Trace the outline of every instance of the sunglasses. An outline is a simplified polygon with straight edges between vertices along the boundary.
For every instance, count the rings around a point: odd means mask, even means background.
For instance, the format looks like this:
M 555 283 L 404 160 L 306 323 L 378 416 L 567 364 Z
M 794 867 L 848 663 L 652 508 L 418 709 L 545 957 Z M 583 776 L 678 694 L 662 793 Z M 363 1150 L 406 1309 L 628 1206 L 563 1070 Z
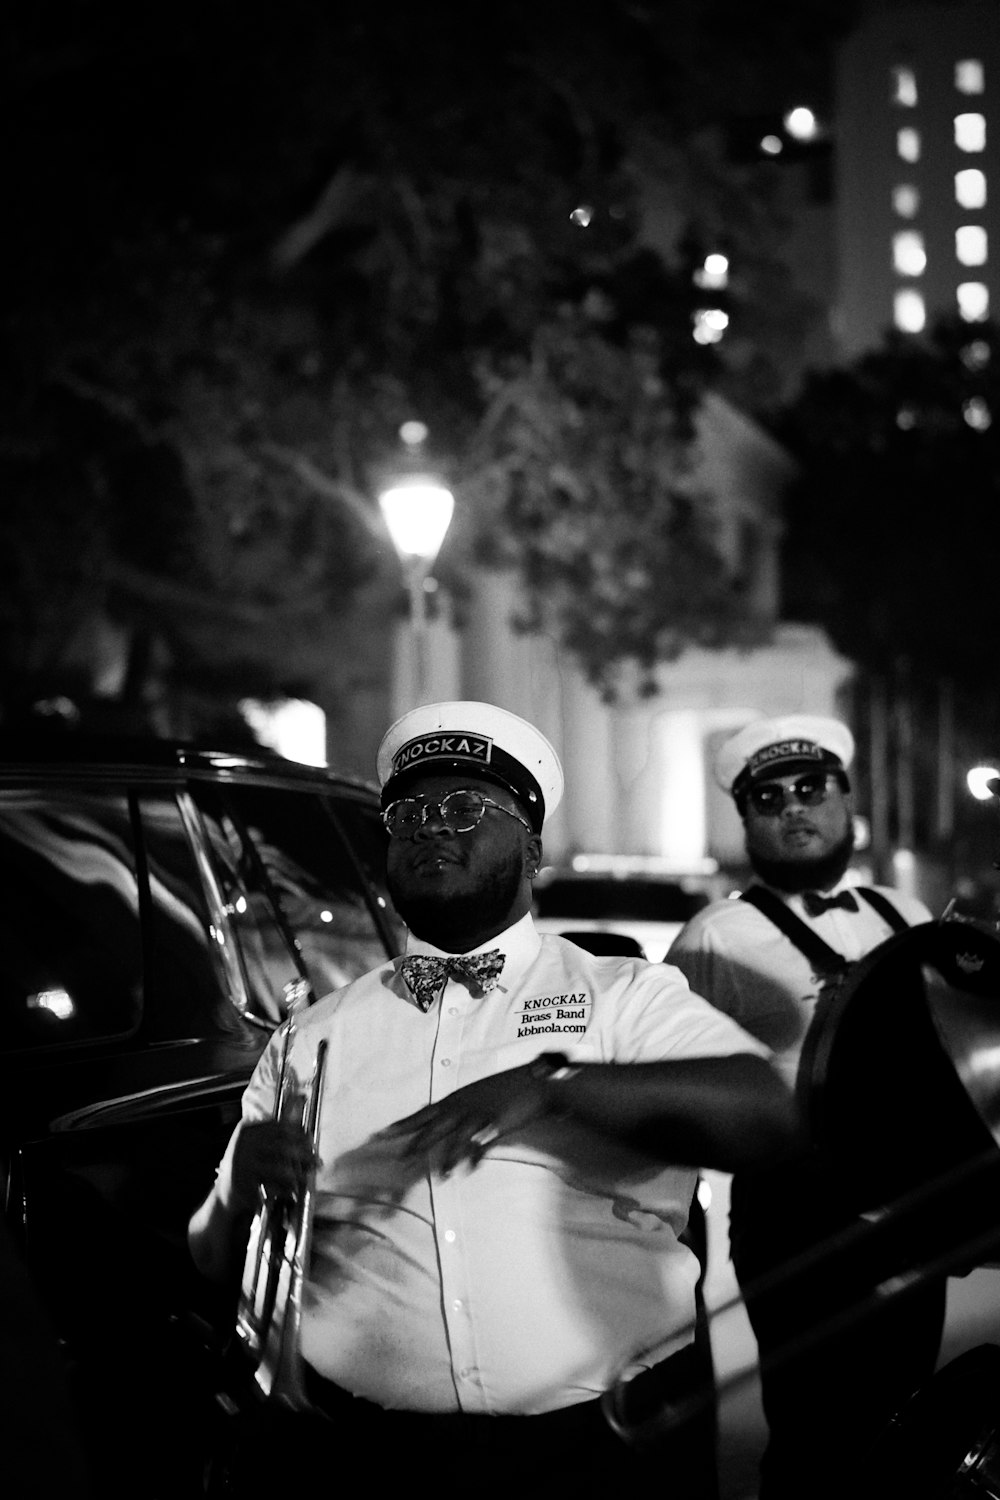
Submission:
M 832 773 L 822 771 L 805 774 L 795 779 L 791 786 L 778 782 L 766 782 L 751 786 L 747 792 L 747 799 L 757 813 L 767 816 L 780 814 L 788 800 L 794 797 L 802 806 L 811 807 L 821 804 L 827 797 Z
M 515 819 L 531 832 L 531 826 L 523 817 L 475 790 L 458 790 L 450 793 L 438 802 L 417 798 L 403 798 L 392 803 L 381 813 L 382 820 L 391 837 L 411 839 L 431 816 L 436 816 L 442 825 L 451 832 L 462 833 L 470 831 L 479 824 L 488 808 L 498 810 Z

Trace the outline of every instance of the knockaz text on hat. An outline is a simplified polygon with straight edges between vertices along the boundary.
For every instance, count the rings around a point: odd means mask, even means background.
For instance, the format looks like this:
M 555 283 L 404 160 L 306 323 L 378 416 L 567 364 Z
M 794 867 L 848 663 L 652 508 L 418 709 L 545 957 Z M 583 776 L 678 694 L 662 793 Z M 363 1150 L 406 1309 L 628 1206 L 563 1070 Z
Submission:
M 417 774 L 464 773 L 505 787 L 520 800 L 536 833 L 561 799 L 564 782 L 560 761 L 550 741 L 529 722 L 504 709 L 488 703 L 459 701 L 431 704 L 415 708 L 397 720 L 384 735 L 377 756 L 377 771 L 383 808 L 400 796 L 403 789 Z
M 854 758 L 854 739 L 847 726 L 836 719 L 810 715 L 790 715 L 781 717 L 751 721 L 722 745 L 716 761 L 715 772 L 718 784 L 739 802 L 748 785 L 765 777 L 778 777 L 800 769 L 826 769 L 844 774 Z

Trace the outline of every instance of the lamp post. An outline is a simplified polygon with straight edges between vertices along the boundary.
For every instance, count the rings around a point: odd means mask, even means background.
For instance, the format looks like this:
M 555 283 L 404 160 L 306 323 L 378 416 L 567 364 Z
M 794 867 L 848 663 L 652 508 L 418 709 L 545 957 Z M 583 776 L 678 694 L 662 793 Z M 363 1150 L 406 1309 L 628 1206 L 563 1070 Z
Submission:
M 420 422 L 407 422 L 399 430 L 405 449 L 404 469 L 379 494 L 379 504 L 388 530 L 402 565 L 409 596 L 410 629 L 414 664 L 414 683 L 417 702 L 425 701 L 428 685 L 426 583 L 449 526 L 454 508 L 454 497 L 437 475 L 422 466 L 420 457 L 428 429 Z

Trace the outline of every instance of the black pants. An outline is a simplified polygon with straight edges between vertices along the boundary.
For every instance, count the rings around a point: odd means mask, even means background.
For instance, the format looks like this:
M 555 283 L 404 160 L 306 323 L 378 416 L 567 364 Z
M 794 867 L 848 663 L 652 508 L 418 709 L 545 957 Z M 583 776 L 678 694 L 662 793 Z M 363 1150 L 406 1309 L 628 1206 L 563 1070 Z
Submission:
M 505 1500 L 563 1493 L 577 1497 L 612 1497 L 621 1491 L 654 1494 L 666 1500 L 710 1500 L 717 1493 L 714 1452 L 706 1444 L 698 1421 L 662 1428 L 654 1440 L 647 1436 L 656 1424 L 644 1423 L 645 1438 L 637 1445 L 624 1441 L 611 1427 L 599 1400 L 536 1416 L 439 1415 L 387 1410 L 350 1394 L 315 1376 L 308 1381 L 309 1395 L 322 1414 L 315 1417 L 276 1412 L 265 1408 L 229 1418 L 228 1455 L 209 1490 L 215 1500 L 275 1500 L 279 1495 L 316 1493 L 326 1475 L 333 1484 L 378 1494 L 416 1485 Z M 657 1398 L 688 1403 L 697 1359 L 692 1348 L 659 1366 Z M 640 1415 L 649 1416 L 648 1383 Z
M 913 1392 L 933 1376 L 945 1315 L 946 1277 L 939 1276 L 910 1285 L 899 1277 L 921 1261 L 921 1246 L 912 1226 L 873 1226 L 846 1207 L 836 1186 L 809 1160 L 790 1168 L 733 1180 L 731 1238 L 733 1263 L 759 1348 L 762 1400 L 770 1435 L 761 1466 L 760 1500 L 870 1500 L 893 1500 L 879 1475 L 879 1448 L 889 1424 Z

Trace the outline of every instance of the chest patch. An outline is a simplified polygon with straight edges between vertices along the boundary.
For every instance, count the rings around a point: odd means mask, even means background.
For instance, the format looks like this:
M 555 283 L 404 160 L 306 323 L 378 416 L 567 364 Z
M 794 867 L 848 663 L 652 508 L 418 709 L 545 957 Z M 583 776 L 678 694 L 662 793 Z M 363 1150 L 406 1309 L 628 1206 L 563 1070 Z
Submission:
M 592 998 L 585 992 L 572 992 L 553 996 L 530 997 L 524 1001 L 518 1017 L 517 1037 L 529 1037 L 544 1034 L 584 1034 Z

